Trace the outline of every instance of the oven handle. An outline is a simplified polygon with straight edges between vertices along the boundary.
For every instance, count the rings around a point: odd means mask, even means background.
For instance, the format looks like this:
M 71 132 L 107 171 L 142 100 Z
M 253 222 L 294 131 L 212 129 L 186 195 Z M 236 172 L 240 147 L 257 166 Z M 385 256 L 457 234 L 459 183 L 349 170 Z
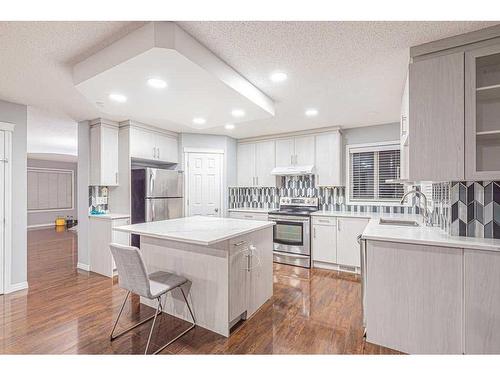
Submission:
M 301 219 L 285 218 L 279 217 L 281 218 L 272 217 L 267 218 L 271 221 L 278 222 L 284 222 L 303 223 L 308 223 L 309 221 L 309 219 Z

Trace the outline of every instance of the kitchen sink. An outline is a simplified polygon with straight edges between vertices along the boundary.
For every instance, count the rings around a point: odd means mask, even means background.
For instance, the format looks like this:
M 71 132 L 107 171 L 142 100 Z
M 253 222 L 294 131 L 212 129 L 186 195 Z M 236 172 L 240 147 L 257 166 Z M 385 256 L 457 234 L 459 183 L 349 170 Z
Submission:
M 380 218 L 379 224 L 384 225 L 403 226 L 417 227 L 421 225 L 416 221 L 412 220 L 392 219 L 388 219 Z

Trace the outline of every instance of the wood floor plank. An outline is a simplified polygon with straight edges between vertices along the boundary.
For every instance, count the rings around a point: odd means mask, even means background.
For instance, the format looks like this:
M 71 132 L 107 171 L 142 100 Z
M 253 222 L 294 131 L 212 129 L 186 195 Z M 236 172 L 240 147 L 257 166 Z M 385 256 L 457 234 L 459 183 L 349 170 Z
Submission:
M 109 334 L 126 292 L 118 287 L 116 281 L 93 273 L 77 270 L 77 238 L 73 232 L 56 232 L 52 229 L 28 231 L 28 274 L 29 290 L 0 296 L 0 354 L 142 354 L 148 337 L 151 321 L 110 343 Z M 361 290 L 359 277 L 327 270 L 309 269 L 274 264 L 274 296 L 250 319 L 237 325 L 228 339 L 198 326 L 161 353 L 163 354 L 398 354 L 393 350 L 364 342 L 362 337 L 360 296 Z M 163 313 L 157 322 L 158 328 L 153 336 L 150 350 L 154 351 L 186 327 L 188 323 Z M 139 304 L 137 298 L 128 301 L 119 329 L 123 329 L 154 313 L 153 309 Z

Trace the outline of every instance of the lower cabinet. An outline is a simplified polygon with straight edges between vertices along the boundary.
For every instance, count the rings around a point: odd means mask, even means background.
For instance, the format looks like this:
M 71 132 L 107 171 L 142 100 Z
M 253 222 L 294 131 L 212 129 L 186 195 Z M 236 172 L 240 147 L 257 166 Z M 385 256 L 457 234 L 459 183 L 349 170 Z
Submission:
M 129 235 L 123 232 L 113 231 L 114 227 L 131 224 L 129 218 L 122 218 L 116 219 L 91 217 L 89 229 L 90 237 L 89 246 L 90 254 L 90 271 L 109 277 L 114 277 L 116 268 L 109 246 L 110 243 L 117 243 L 125 245 L 129 245 Z
M 469 250 L 464 250 L 464 284 L 465 288 L 464 292 L 465 344 L 465 354 L 500 354 L 500 252 Z
M 322 217 L 321 217 L 313 217 L 312 222 L 312 258 L 314 267 L 321 268 L 330 268 L 353 272 L 359 272 L 360 262 L 360 252 L 357 237 L 362 234 L 369 220 L 365 218 Z

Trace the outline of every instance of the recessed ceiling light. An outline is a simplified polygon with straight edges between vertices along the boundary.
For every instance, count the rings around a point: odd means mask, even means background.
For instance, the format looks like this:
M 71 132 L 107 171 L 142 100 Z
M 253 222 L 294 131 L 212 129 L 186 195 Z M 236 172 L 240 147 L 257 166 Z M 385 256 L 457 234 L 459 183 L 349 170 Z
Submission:
M 305 110 L 305 115 L 308 117 L 313 117 L 318 115 L 318 110 L 313 108 L 312 108 Z
M 192 121 L 193 123 L 198 125 L 202 125 L 206 123 L 206 119 L 201 117 L 194 117 Z
M 231 113 L 233 117 L 240 118 L 240 117 L 244 117 L 245 115 L 245 111 L 241 109 L 233 109 Z
M 163 80 L 158 78 L 149 78 L 147 82 L 149 86 L 155 88 L 160 89 L 165 88 L 167 87 L 167 83 Z
M 235 127 L 235 125 L 230 123 L 229 123 L 225 125 L 225 129 L 229 130 L 233 130 Z
M 127 97 L 124 95 L 116 93 L 113 93 L 109 95 L 109 99 L 110 99 L 116 102 L 123 103 L 127 101 Z
M 276 83 L 285 81 L 287 78 L 287 74 L 283 72 L 273 72 L 270 77 L 271 81 L 276 82 Z

